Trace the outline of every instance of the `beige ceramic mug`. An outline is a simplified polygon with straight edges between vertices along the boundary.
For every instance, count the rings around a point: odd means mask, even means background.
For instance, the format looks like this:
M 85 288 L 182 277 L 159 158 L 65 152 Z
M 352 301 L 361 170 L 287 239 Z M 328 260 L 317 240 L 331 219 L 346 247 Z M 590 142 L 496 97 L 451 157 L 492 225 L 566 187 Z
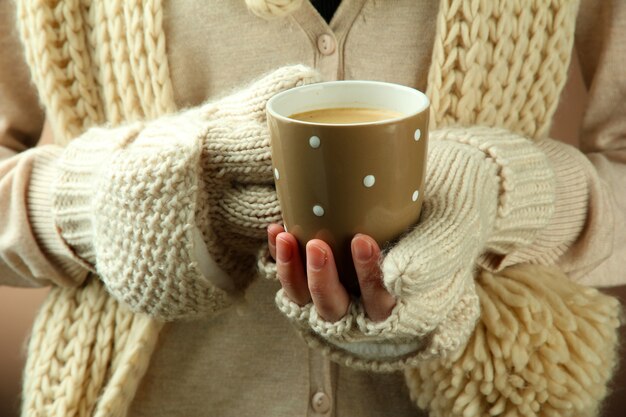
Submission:
M 359 289 L 351 254 L 350 243 L 355 234 L 362 233 L 372 236 L 383 249 L 418 221 L 423 197 L 426 157 L 428 137 L 429 100 L 423 93 L 405 86 L 373 81 L 337 81 L 302 86 L 277 94 L 268 101 L 267 108 L 275 182 L 285 228 L 298 239 L 303 261 L 305 257 L 304 247 L 308 241 L 315 238 L 325 241 L 332 248 L 341 281 L 352 294 L 359 294 Z M 377 121 L 358 121 L 359 109 L 369 109 L 378 115 L 392 113 Z M 303 113 L 326 109 L 319 118 L 312 121 L 294 119 Z M 335 113 L 348 113 L 340 125 L 331 119 L 324 121 L 324 116 L 334 113 L 332 109 L 340 109 Z M 355 109 L 354 118 L 350 124 L 351 110 Z

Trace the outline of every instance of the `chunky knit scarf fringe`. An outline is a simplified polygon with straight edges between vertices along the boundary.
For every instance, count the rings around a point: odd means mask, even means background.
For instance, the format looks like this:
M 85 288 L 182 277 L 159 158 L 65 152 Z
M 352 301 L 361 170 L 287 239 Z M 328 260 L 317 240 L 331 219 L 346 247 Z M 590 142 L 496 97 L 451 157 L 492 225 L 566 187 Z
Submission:
M 413 400 L 435 416 L 505 415 L 516 416 L 556 416 L 593 415 L 604 396 L 616 361 L 619 302 L 592 289 L 579 287 L 554 268 L 527 265 L 510 268 L 496 275 L 483 271 L 476 277 L 483 315 L 467 347 L 453 357 L 430 361 L 405 373 Z M 432 126 L 480 124 L 503 127 L 536 139 L 546 137 L 565 80 L 571 54 L 578 0 L 441 0 L 427 92 L 432 102 Z M 88 128 L 105 122 L 113 125 L 142 118 L 153 118 L 176 110 L 167 61 L 161 0 L 21 0 L 18 7 L 20 28 L 32 74 L 60 144 L 65 144 Z M 23 416 L 124 416 L 147 367 L 162 325 L 146 316 L 134 314 L 110 297 L 95 275 L 79 288 L 53 288 L 36 320 L 30 341 L 24 383 Z M 251 10 L 262 17 L 280 17 L 298 8 L 302 0 L 245 0 Z

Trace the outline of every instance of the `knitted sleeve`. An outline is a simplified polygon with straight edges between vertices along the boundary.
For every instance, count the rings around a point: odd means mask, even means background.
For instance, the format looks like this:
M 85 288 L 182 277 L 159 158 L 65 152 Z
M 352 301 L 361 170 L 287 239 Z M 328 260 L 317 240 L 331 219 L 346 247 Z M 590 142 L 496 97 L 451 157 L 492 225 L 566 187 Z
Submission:
M 166 320 L 197 316 L 221 309 L 230 302 L 230 296 L 203 274 L 203 265 L 197 259 L 211 258 L 200 243 L 196 209 L 199 205 L 201 143 L 198 139 L 198 126 L 191 120 L 180 120 L 175 117 L 165 117 L 146 124 L 140 122 L 113 128 L 92 128 L 76 139 L 51 164 L 49 202 L 55 227 L 66 245 L 70 247 L 83 268 L 96 272 L 112 295 L 135 310 Z
M 560 264 L 569 275 L 582 284 L 596 286 L 626 285 L 626 275 L 623 271 L 626 257 L 626 72 L 623 67 L 626 60 L 626 3 L 616 0 L 597 2 L 586 0 L 581 2 L 576 35 L 576 49 L 579 57 L 581 76 L 588 92 L 587 103 L 580 133 L 579 157 L 586 159 L 585 163 L 581 164 L 589 193 L 588 216 L 580 235 L 564 255 Z
M 0 2 L 0 285 L 29 286 L 40 286 L 52 283 L 58 285 L 77 285 L 84 279 L 85 270 L 77 264 L 73 253 L 62 241 L 53 224 L 49 198 L 43 197 L 50 188 L 50 168 L 61 152 L 60 148 L 51 145 L 28 150 L 36 144 L 40 136 L 44 122 L 44 114 L 37 101 L 37 94 L 30 80 L 30 75 L 23 56 L 22 48 L 15 29 L 15 19 L 14 2 Z
M 626 76 L 623 63 L 625 55 L 622 45 L 626 42 L 626 8 L 621 1 L 597 2 L 586 0 L 581 2 L 576 34 L 576 43 L 570 76 L 570 83 L 586 90 L 584 111 L 577 148 L 555 140 L 543 140 L 538 143 L 549 158 L 555 172 L 557 183 L 556 206 L 553 218 L 532 244 L 503 256 L 496 254 L 483 258 L 482 266 L 496 273 L 508 266 L 521 263 L 557 265 L 572 279 L 582 284 L 594 286 L 626 285 L 626 277 L 622 272 L 626 251 Z M 567 91 L 562 100 L 572 99 Z M 567 123 L 579 124 L 579 120 L 568 120 Z M 568 143 L 576 142 L 575 138 L 569 138 Z
M 53 146 L 48 146 L 16 154 L 6 148 L 0 147 L 0 285 L 29 286 L 39 286 L 53 284 L 62 286 L 77 285 L 81 283 L 87 272 L 80 264 L 77 257 L 63 241 L 54 225 L 49 197 L 44 196 L 49 193 L 51 178 L 49 174 L 54 161 L 60 153 L 60 148 Z
M 396 305 L 388 318 L 378 323 L 368 319 L 359 300 L 354 299 L 347 314 L 337 322 L 328 322 L 320 317 L 312 303 L 300 307 L 287 299 L 280 290 L 275 299 L 281 312 L 296 325 L 311 346 L 323 349 L 338 360 L 351 367 L 384 371 L 401 368 L 430 358 L 452 354 L 465 344 L 473 331 L 480 309 L 475 283 L 475 265 L 478 257 L 487 252 L 505 254 L 532 243 L 540 230 L 548 224 L 554 212 L 555 179 L 554 173 L 544 152 L 527 138 L 503 129 L 478 127 L 467 128 L 443 128 L 432 132 L 428 155 L 425 198 L 419 223 L 399 239 L 381 261 L 384 285 L 396 300 Z
M 227 97 L 153 120 L 112 127 L 91 128 L 70 143 L 56 162 L 51 191 L 51 203 L 54 220 L 62 239 L 75 253 L 84 267 L 97 273 L 111 294 L 135 310 L 167 320 L 195 317 L 220 309 L 242 293 L 256 275 L 255 254 L 260 244 L 254 237 L 260 233 L 264 236 L 266 224 L 279 219 L 279 213 L 264 209 L 268 203 L 255 196 L 260 189 L 271 188 L 271 158 L 267 125 L 265 118 L 265 102 L 277 92 L 318 79 L 318 74 L 307 66 L 295 65 L 277 69 Z
M 530 263 L 546 265 L 555 265 L 572 244 L 579 236 L 584 226 L 589 198 L 589 190 L 587 177 L 584 168 L 589 164 L 581 153 L 568 145 L 549 139 L 536 142 L 536 146 L 543 152 L 554 172 L 555 182 L 554 205 L 550 220 L 542 228 L 538 229 L 532 239 L 524 244 L 507 247 L 499 245 L 492 246 L 479 260 L 480 265 L 484 268 L 493 272 L 498 272 L 509 266 L 522 263 Z M 515 225 L 512 230 L 515 234 Z

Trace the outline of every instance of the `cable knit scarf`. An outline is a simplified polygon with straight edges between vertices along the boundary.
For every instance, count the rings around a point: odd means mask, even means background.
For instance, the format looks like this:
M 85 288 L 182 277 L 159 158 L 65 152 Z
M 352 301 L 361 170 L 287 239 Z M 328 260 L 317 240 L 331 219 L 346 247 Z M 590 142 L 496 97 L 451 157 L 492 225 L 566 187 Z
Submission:
M 592 415 L 606 392 L 606 384 L 614 367 L 618 302 L 592 289 L 578 287 L 553 268 L 522 266 L 508 269 L 497 276 L 482 271 L 477 280 L 483 315 L 468 346 L 453 358 L 430 361 L 406 372 L 407 382 L 417 405 L 430 410 L 431 415 Z M 432 127 L 454 124 L 500 126 L 533 138 L 546 137 L 566 77 L 571 53 L 578 0 L 441 0 L 427 92 L 432 102 Z M 20 28 L 33 78 L 56 132 L 57 143 L 65 144 L 88 128 L 105 122 L 114 124 L 145 118 L 153 118 L 176 110 L 167 61 L 161 0 L 21 0 L 18 7 Z M 148 317 L 134 314 L 109 296 L 96 276 L 79 288 L 53 288 L 34 323 L 25 373 L 23 416 L 125 416 L 154 348 L 161 325 Z M 258 15 L 275 15 L 296 9 L 301 0 L 245 0 Z

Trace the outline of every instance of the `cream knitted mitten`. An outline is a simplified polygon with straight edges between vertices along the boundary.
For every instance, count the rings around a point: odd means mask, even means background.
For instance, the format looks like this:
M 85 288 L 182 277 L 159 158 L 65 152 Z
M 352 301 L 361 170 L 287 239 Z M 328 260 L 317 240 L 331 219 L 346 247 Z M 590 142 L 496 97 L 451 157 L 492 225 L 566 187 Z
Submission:
M 265 107 L 268 99 L 278 92 L 299 85 L 320 81 L 320 74 L 305 66 L 290 66 L 279 69 L 247 88 L 206 106 L 203 110 L 212 119 L 211 128 L 207 130 L 203 151 L 208 157 L 203 158 L 203 180 L 205 196 L 201 201 L 216 201 L 201 212 L 209 216 L 210 229 L 203 229 L 204 239 L 213 258 L 222 269 L 228 272 L 236 287 L 244 287 L 256 274 L 256 255 L 260 246 L 267 241 L 266 229 L 269 224 L 282 221 L 275 193 Z
M 111 294 L 137 311 L 147 313 L 164 320 L 194 317 L 221 309 L 230 302 L 231 296 L 240 291 L 254 275 L 256 246 L 246 257 L 245 246 L 254 246 L 249 236 L 256 236 L 270 222 L 281 218 L 276 209 L 264 210 L 266 202 L 255 197 L 254 190 L 261 183 L 271 183 L 271 164 L 268 135 L 264 113 L 266 101 L 277 92 L 302 84 L 319 80 L 316 72 L 304 66 L 292 66 L 279 69 L 240 91 L 215 102 L 152 121 L 113 128 L 93 128 L 69 144 L 61 157 L 53 193 L 55 220 L 63 238 L 89 268 L 97 272 Z
M 539 230 L 548 223 L 553 213 L 555 196 L 555 177 L 546 155 L 528 139 L 501 129 L 475 127 L 471 128 L 449 128 L 431 132 L 431 141 L 429 145 L 425 197 L 420 223 L 406 234 L 383 257 L 381 265 L 385 285 L 398 301 L 389 318 L 381 322 L 374 322 L 368 319 L 358 299 L 353 301 L 345 317 L 334 323 L 323 321 L 311 303 L 301 307 L 290 301 L 281 289 L 275 297 L 281 311 L 294 322 L 311 344 L 326 350 L 332 357 L 353 367 L 384 371 L 394 370 L 419 360 L 452 353 L 466 343 L 479 316 L 479 303 L 474 284 L 476 264 L 482 254 L 489 253 L 503 254 L 521 245 L 530 245 Z

